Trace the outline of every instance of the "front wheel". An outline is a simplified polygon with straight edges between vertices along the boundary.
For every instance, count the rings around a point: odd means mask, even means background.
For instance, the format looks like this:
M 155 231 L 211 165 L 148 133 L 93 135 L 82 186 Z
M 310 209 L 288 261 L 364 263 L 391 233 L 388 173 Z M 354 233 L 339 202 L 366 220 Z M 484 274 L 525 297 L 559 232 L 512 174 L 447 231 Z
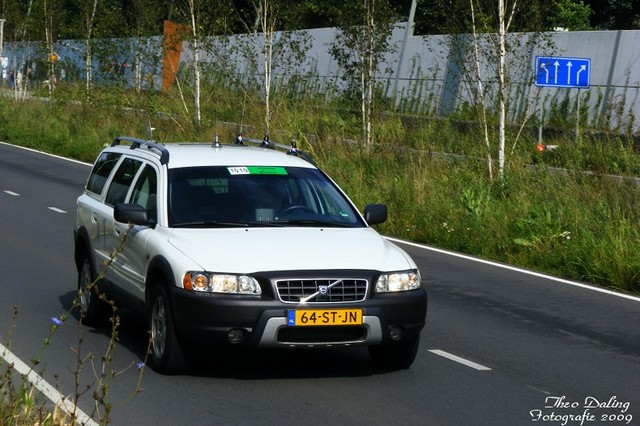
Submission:
M 94 272 L 87 254 L 83 254 L 79 262 L 78 279 L 78 302 L 80 310 L 80 315 L 82 323 L 86 325 L 93 326 L 98 325 L 105 316 L 105 303 L 100 298 L 98 294 L 97 284 Z
M 377 346 L 370 346 L 368 349 L 375 366 L 380 369 L 389 370 L 396 370 L 407 369 L 411 366 L 415 359 L 418 351 L 420 340 L 419 334 L 414 337 L 397 342 L 393 342 Z
M 174 327 L 173 316 L 170 307 L 168 294 L 162 283 L 158 283 L 153 290 L 150 301 L 150 307 L 148 313 L 151 338 L 151 352 L 150 356 L 152 364 L 155 370 L 163 374 L 169 374 L 176 373 L 184 368 L 184 357 Z

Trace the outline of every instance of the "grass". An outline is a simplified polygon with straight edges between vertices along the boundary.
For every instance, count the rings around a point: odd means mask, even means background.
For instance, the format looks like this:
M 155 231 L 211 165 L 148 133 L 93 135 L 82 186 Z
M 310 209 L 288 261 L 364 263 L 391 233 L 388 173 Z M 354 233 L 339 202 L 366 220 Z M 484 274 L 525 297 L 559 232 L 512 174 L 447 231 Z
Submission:
M 285 142 L 294 137 L 346 191 L 360 208 L 368 202 L 385 202 L 389 206 L 390 220 L 378 229 L 386 234 L 624 291 L 640 293 L 640 260 L 631 254 L 640 251 L 639 203 L 638 188 L 633 181 L 607 178 L 607 174 L 634 176 L 640 174 L 640 159 L 632 140 L 621 135 L 586 129 L 576 142 L 574 123 L 566 123 L 566 132 L 557 126 L 545 135 L 546 142 L 560 147 L 554 151 L 536 152 L 537 128 L 510 129 L 509 142 L 514 148 L 509 152 L 505 181 L 492 183 L 487 179 L 486 154 L 479 126 L 470 113 L 444 118 L 410 116 L 391 112 L 379 115 L 375 123 L 376 145 L 366 150 L 354 142 L 359 136 L 358 114 L 336 100 L 326 105 L 325 100 L 275 98 L 276 111 L 271 124 L 272 139 Z M 133 94 L 117 88 L 97 93 L 91 104 L 72 102 L 75 93 L 60 89 L 55 102 L 17 102 L 12 99 L 0 99 L 0 139 L 10 142 L 86 161 L 92 162 L 103 145 L 118 135 L 144 136 L 148 121 L 158 128 L 153 135 L 158 140 L 212 141 L 216 133 L 225 141 L 232 141 L 242 122 L 243 132 L 254 137 L 262 137 L 262 104 L 253 97 L 210 86 L 205 91 L 210 102 L 203 106 L 204 123 L 199 127 L 192 126 L 184 106 L 191 107 L 176 96 L 151 93 Z M 570 170 L 555 171 L 550 167 Z

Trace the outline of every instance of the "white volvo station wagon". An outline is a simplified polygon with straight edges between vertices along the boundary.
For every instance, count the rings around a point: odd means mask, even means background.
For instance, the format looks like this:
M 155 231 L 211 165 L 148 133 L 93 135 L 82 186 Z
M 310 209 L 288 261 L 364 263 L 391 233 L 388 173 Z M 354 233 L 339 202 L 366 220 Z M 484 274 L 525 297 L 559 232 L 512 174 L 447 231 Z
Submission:
M 370 226 L 387 220 L 387 207 L 382 204 L 367 204 L 362 215 L 337 185 L 294 146 L 288 147 L 270 142 L 238 139 L 234 144 L 161 143 L 128 137 L 119 137 L 98 156 L 83 193 L 77 200 L 77 219 L 74 233 L 81 315 L 85 323 L 93 324 L 105 314 L 101 293 L 120 307 L 136 310 L 147 318 L 152 340 L 150 360 L 157 372 L 174 373 L 188 366 L 188 346 L 192 344 L 219 346 L 309 348 L 336 346 L 367 346 L 376 367 L 383 369 L 409 368 L 416 356 L 427 312 L 427 295 L 415 262 L 402 250 L 382 237 Z

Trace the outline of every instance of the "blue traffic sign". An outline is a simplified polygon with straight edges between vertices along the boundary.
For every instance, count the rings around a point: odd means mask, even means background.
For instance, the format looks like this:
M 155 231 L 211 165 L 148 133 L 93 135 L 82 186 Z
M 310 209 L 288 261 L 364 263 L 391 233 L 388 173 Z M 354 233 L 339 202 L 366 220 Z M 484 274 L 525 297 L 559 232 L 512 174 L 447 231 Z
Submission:
M 536 63 L 535 67 L 536 79 L 535 84 L 538 86 L 556 87 L 573 88 L 588 88 L 590 85 L 590 58 L 558 57 L 536 57 Z

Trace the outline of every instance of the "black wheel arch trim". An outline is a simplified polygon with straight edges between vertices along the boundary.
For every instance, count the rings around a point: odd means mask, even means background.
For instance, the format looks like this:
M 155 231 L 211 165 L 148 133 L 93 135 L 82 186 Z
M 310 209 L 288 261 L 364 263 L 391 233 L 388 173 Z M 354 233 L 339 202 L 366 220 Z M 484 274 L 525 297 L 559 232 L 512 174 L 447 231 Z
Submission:
M 147 269 L 145 285 L 145 305 L 149 306 L 151 294 L 154 287 L 160 280 L 167 286 L 175 285 L 173 270 L 168 260 L 164 256 L 158 255 L 151 260 Z
M 87 256 L 89 260 L 92 273 L 96 274 L 97 269 L 96 268 L 95 261 L 89 241 L 90 241 L 88 230 L 84 226 L 74 230 L 74 259 L 76 266 L 77 270 L 79 271 L 81 267 L 80 262 L 81 256 L 83 253 Z

